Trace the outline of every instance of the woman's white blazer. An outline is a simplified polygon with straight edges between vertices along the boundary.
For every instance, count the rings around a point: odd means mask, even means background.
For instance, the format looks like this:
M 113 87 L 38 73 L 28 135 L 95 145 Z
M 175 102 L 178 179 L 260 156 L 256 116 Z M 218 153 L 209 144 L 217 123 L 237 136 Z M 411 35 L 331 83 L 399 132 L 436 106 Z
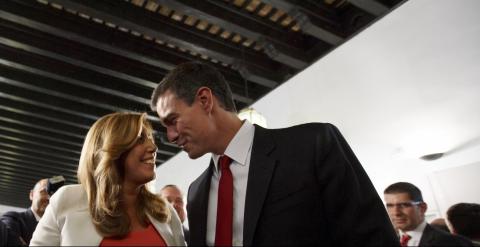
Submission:
M 86 192 L 81 185 L 67 185 L 59 189 L 50 199 L 50 203 L 47 207 L 45 212 L 38 224 L 30 242 L 30 246 L 98 246 L 104 238 L 96 231 L 89 212 Z M 170 223 L 162 223 L 147 214 L 149 219 L 160 234 L 168 246 L 185 246 L 182 225 L 178 216 L 173 208 L 167 203 L 171 212 L 172 217 Z

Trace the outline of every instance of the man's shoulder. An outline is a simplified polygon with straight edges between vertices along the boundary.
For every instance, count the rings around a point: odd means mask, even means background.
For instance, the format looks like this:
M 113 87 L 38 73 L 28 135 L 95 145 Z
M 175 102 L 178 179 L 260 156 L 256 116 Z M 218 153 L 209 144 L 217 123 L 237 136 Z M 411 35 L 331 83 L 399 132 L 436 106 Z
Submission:
M 74 185 L 66 185 L 57 190 L 50 199 L 50 205 L 54 206 L 59 210 L 66 210 L 71 209 L 73 210 L 87 206 L 87 197 L 85 189 L 81 185 L 78 184 Z
M 24 218 L 27 214 L 28 210 L 24 210 L 26 211 L 9 211 L 4 213 L 1 218 L 2 220 L 9 219 L 15 219 Z
M 254 146 L 256 141 L 261 143 L 262 141 L 271 139 L 278 145 L 284 146 L 287 148 L 292 147 L 302 147 L 302 145 L 298 145 L 298 140 L 299 140 L 306 145 L 312 145 L 313 143 L 317 143 L 321 145 L 325 145 L 331 143 L 335 139 L 342 135 L 336 126 L 330 123 L 308 123 L 291 126 L 291 127 L 275 129 L 269 129 L 257 128 L 255 133 Z
M 305 123 L 291 126 L 283 128 L 272 129 L 268 129 L 266 130 L 272 131 L 276 131 L 280 132 L 289 131 L 310 130 L 322 130 L 332 128 L 336 128 L 333 124 L 329 123 L 315 122 L 311 122 L 309 123 Z
M 472 242 L 469 240 L 461 236 L 451 234 L 435 228 L 429 225 L 427 225 L 426 230 L 428 230 L 423 233 L 427 235 L 429 234 L 433 236 L 435 236 L 431 238 L 433 242 L 431 243 L 425 243 L 427 244 L 443 246 L 472 246 Z
M 292 126 L 283 128 L 269 129 L 265 129 L 261 127 L 257 127 L 255 131 L 263 132 L 275 136 L 280 137 L 284 136 L 287 137 L 295 135 L 296 136 L 301 136 L 303 135 L 307 137 L 310 136 L 312 137 L 318 135 L 324 136 L 329 134 L 327 133 L 332 133 L 332 131 L 336 132 L 338 130 L 336 126 L 330 123 L 325 123 L 313 122 L 311 123 L 306 123 Z

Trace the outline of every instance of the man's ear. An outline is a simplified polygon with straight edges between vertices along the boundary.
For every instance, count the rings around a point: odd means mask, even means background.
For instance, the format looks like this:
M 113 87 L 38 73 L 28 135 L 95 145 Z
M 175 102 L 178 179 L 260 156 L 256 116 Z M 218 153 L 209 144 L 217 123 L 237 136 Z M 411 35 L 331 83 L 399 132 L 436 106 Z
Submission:
M 426 203 L 424 202 L 423 202 L 419 205 L 420 211 L 423 213 L 421 214 L 425 214 L 426 210 L 427 212 L 428 207 Z
M 30 190 L 29 197 L 32 202 L 33 200 L 33 190 Z
M 196 101 L 200 104 L 202 108 L 208 112 L 212 112 L 211 111 L 213 107 L 213 103 L 214 99 L 211 89 L 207 87 L 201 87 L 197 90 L 196 97 Z

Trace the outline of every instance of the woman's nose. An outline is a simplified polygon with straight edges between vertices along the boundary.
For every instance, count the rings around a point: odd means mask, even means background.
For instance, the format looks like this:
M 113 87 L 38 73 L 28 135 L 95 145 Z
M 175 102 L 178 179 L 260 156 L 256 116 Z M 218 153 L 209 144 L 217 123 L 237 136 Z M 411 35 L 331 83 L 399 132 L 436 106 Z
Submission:
M 159 149 L 158 148 L 155 143 L 153 139 L 148 139 L 148 144 L 147 142 L 148 148 L 148 150 L 153 153 L 157 153 L 155 152 Z

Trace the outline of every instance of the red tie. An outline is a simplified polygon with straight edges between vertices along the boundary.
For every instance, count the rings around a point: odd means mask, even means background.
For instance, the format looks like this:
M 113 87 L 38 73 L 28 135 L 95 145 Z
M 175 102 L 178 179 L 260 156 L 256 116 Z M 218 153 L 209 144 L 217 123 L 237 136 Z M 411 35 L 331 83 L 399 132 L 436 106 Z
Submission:
M 217 214 L 216 227 L 215 242 L 215 246 L 232 246 L 232 232 L 233 210 L 233 179 L 232 174 L 229 168 L 231 161 L 229 157 L 224 155 L 220 157 L 219 162 L 221 171 L 221 175 L 219 183 L 218 194 Z
M 412 237 L 407 234 L 403 234 L 400 240 L 400 243 L 401 247 L 406 247 L 408 246 L 408 242 L 411 238 Z

